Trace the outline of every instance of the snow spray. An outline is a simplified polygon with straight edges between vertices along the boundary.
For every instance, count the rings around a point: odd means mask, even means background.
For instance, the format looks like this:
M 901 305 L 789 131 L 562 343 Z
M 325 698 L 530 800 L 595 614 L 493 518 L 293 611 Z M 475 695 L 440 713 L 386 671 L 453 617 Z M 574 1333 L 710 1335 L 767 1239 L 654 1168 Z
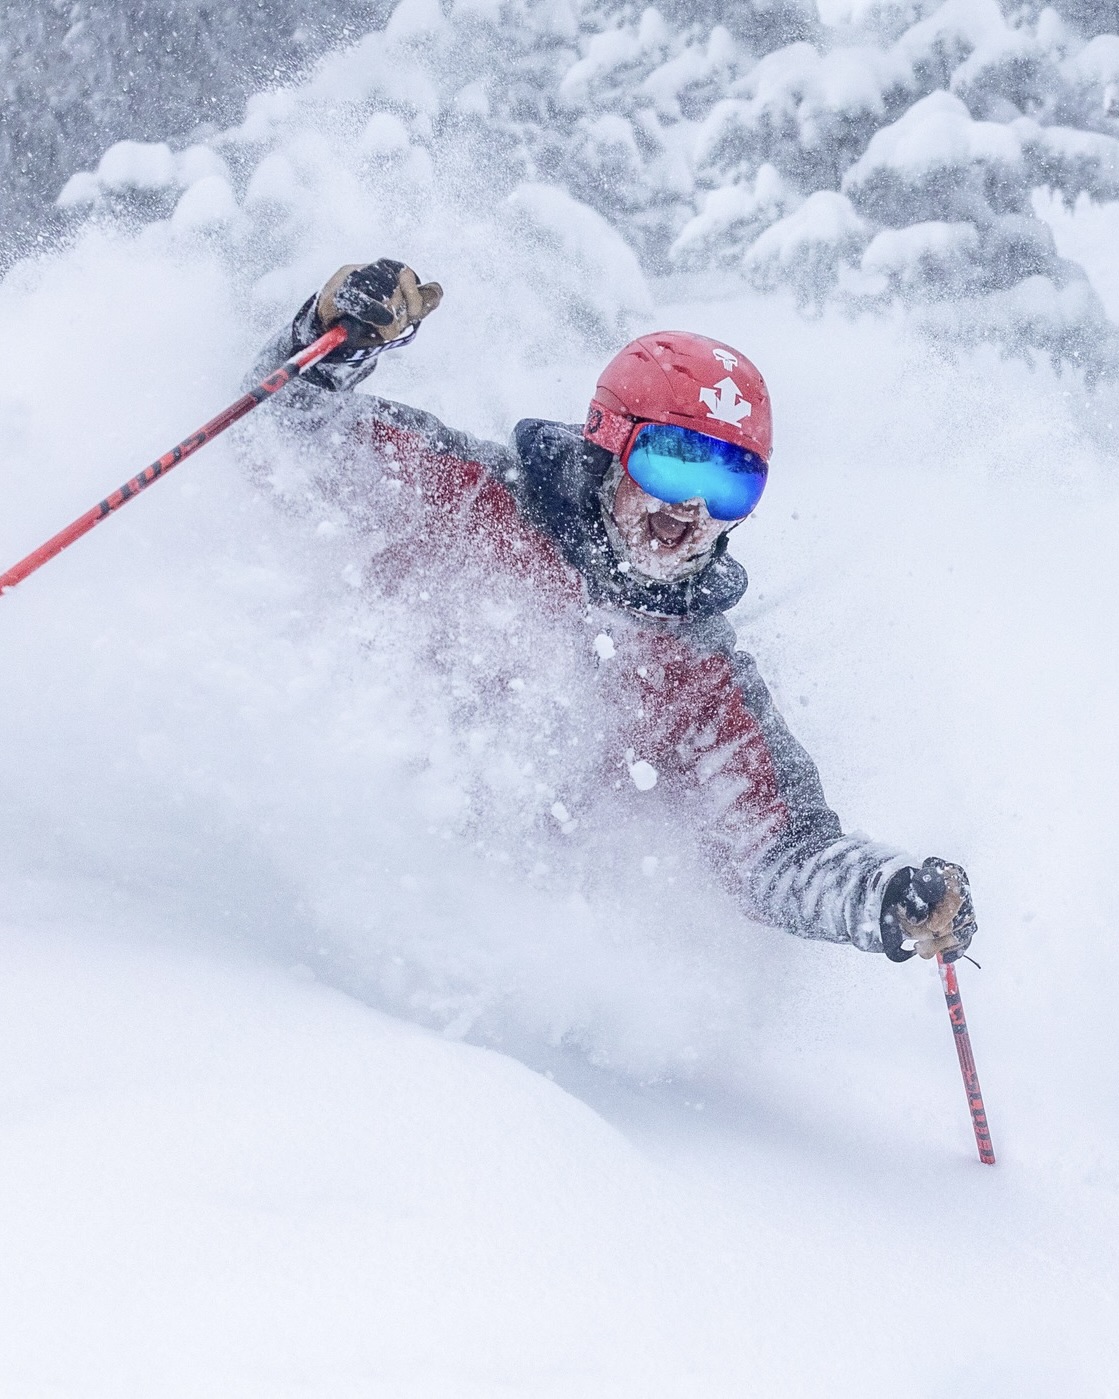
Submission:
M 344 343 L 350 334 L 348 328 L 341 322 L 284 363 L 232 404 L 107 497 L 0 576 L 0 595 L 24 580 L 169 471 Z

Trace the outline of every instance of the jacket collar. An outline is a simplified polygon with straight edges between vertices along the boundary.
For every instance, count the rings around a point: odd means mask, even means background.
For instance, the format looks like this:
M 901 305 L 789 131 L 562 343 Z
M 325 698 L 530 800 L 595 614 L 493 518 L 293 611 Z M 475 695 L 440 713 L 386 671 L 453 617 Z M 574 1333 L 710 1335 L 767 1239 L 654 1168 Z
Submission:
M 600 491 L 613 459 L 610 453 L 583 439 L 580 426 L 531 419 L 518 422 L 512 437 L 524 475 L 515 490 L 529 520 L 555 540 L 567 561 L 585 577 L 592 600 L 649 616 L 702 618 L 725 612 L 738 603 L 747 589 L 746 571 L 727 553 L 727 535 L 721 535 L 710 561 L 701 571 L 670 583 L 646 579 L 635 573 L 610 539 L 600 510 Z

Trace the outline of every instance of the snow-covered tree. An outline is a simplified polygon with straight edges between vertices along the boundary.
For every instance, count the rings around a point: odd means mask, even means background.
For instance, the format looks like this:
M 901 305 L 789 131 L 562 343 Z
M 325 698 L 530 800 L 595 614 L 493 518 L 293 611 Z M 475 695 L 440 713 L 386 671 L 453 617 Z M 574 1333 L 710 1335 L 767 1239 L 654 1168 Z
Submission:
M 1097 375 L 1119 368 L 1116 336 L 1081 269 L 1058 256 L 1049 227 L 1034 210 L 1039 191 L 1065 201 L 1119 199 L 1119 34 L 1109 32 L 1114 4 L 1001 5 L 995 0 L 881 0 L 845 22 L 823 23 L 814 6 L 795 0 L 637 6 L 610 0 L 401 0 L 382 28 L 330 60 L 314 82 L 255 100 L 242 125 L 195 142 L 110 149 L 95 172 L 74 177 L 61 199 L 71 211 L 128 206 L 147 216 L 201 217 L 205 208 L 227 229 L 253 223 L 255 248 L 276 250 L 301 217 L 314 228 L 313 201 L 292 205 L 290 190 L 315 185 L 315 152 L 290 149 L 288 111 L 330 111 L 317 128 L 345 134 L 329 158 L 364 188 L 389 187 L 421 200 L 436 181 L 464 203 L 499 201 L 525 183 L 558 185 L 615 225 L 651 272 L 687 269 L 747 279 L 763 288 L 787 287 L 806 308 L 833 298 L 860 309 L 907 301 L 939 336 L 992 340 L 1016 352 L 1041 351 Z
M 302 0 L 242 0 L 216 6 L 206 0 L 6 0 L 0 25 L 0 243 L 43 214 L 67 177 L 120 138 L 159 139 L 229 123 L 250 93 L 283 78 L 292 79 L 327 48 L 353 40 L 384 19 L 392 5 L 385 0 L 352 0 L 344 9 L 319 7 Z

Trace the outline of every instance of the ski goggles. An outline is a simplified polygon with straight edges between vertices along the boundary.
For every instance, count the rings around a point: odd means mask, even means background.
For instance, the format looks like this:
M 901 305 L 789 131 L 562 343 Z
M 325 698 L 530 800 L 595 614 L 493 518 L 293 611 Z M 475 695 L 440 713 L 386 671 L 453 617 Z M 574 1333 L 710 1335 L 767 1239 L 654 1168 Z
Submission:
M 646 423 L 639 426 L 620 457 L 624 469 L 643 491 L 670 505 L 697 498 L 703 499 L 711 518 L 722 521 L 737 520 L 749 515 L 759 502 L 767 479 L 767 463 L 758 455 L 742 447 L 675 424 Z

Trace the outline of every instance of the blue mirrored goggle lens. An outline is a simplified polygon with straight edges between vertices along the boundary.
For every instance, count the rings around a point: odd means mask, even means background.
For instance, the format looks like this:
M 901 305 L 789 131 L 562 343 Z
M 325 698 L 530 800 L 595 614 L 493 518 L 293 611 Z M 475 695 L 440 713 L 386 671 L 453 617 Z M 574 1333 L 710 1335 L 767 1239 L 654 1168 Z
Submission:
M 754 509 L 762 494 L 767 476 L 767 465 L 759 456 L 734 444 L 673 424 L 647 424 L 638 431 L 624 464 L 630 476 L 643 491 L 671 505 L 702 497 L 712 518 L 720 520 L 741 519 Z

